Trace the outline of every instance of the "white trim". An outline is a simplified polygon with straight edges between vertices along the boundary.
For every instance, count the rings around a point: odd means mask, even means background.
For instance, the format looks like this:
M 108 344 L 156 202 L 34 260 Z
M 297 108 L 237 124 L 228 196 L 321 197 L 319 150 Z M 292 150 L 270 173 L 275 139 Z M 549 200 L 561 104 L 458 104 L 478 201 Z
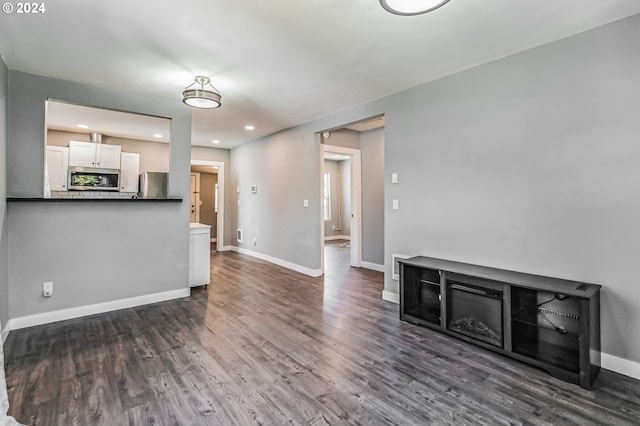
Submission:
M 1 335 L 1 341 L 3 345 L 8 335 L 11 330 L 11 320 L 9 320 L 2 330 Z
M 625 359 L 612 355 L 604 353 L 601 353 L 601 367 L 605 369 L 609 370 L 640 380 L 640 363 L 633 361 Z
M 380 272 L 385 272 L 385 266 L 383 265 L 372 263 L 373 262 L 362 261 L 361 263 L 361 267 L 364 268 Z
M 254 257 L 292 270 L 312 277 L 318 277 L 322 275 L 322 269 L 312 269 L 264 254 L 245 249 L 240 247 L 232 246 L 231 250 L 236 252 Z
M 217 251 L 233 251 L 234 246 L 233 246 L 227 245 L 229 246 L 223 246 Z
M 193 165 L 218 166 L 218 207 L 216 233 L 216 251 L 223 251 L 222 246 L 224 239 L 224 227 L 225 205 L 224 201 L 225 199 L 225 163 L 217 161 L 193 160 L 193 158 L 189 164 Z
M 182 298 L 190 296 L 190 288 L 186 288 L 124 299 L 71 308 L 10 319 L 9 323 L 10 329 L 13 330 L 65 320 L 114 311 L 127 308 L 170 300 Z
M 385 290 L 383 290 L 382 297 L 383 300 L 399 304 L 399 294 Z
M 605 353 L 601 353 L 601 368 L 612 371 L 632 378 L 640 380 L 640 363 Z M 394 303 L 399 304 L 399 294 L 384 290 L 382 295 L 382 299 Z
M 356 267 L 360 267 L 362 260 L 362 203 L 361 188 L 362 184 L 361 179 L 361 150 L 320 143 L 321 150 L 320 161 L 320 193 L 322 202 L 322 192 L 324 168 L 324 156 L 326 152 L 347 155 L 351 156 L 350 173 L 351 201 L 351 211 L 352 215 L 350 227 L 351 233 L 351 248 L 350 265 Z M 322 210 L 323 203 L 320 201 L 321 216 L 321 235 L 324 235 L 324 216 Z M 324 270 L 324 249 L 321 245 L 321 270 Z M 321 141 L 320 133 L 316 133 L 316 137 Z
M 349 235 L 334 235 L 332 236 L 326 236 L 324 237 L 324 241 L 339 240 L 347 240 L 351 241 L 351 236 Z
M 397 259 L 407 259 L 411 257 L 412 256 L 400 254 L 392 254 L 392 280 L 397 281 L 399 281 L 399 266 L 396 274 L 396 269 Z

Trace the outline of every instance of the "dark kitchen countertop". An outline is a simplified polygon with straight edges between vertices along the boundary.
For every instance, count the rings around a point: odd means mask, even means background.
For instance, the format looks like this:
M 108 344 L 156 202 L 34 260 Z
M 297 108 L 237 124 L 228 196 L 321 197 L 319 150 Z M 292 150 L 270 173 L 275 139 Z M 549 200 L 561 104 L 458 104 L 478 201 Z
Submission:
M 182 203 L 182 198 L 152 199 L 144 199 L 138 198 L 134 199 L 128 198 L 7 198 L 7 202 L 32 202 L 39 203 L 37 202 L 50 203 L 97 203 L 111 202 L 120 203 Z

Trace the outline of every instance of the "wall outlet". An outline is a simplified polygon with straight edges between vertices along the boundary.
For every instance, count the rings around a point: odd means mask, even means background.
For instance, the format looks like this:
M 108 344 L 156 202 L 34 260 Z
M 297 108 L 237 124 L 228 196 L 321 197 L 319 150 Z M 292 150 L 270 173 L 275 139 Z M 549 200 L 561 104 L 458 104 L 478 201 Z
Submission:
M 255 236 L 252 241 L 252 243 L 254 246 L 257 245 L 257 239 Z
M 44 282 L 43 285 L 43 297 L 48 297 L 52 296 L 53 290 L 53 282 Z

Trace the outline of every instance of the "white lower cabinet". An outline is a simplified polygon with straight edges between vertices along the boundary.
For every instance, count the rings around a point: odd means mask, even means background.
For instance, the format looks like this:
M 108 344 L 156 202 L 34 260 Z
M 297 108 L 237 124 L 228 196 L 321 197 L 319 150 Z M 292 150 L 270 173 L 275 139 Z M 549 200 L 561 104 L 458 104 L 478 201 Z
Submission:
M 210 284 L 210 234 L 211 226 L 198 223 L 190 223 L 189 254 L 189 283 L 190 287 Z

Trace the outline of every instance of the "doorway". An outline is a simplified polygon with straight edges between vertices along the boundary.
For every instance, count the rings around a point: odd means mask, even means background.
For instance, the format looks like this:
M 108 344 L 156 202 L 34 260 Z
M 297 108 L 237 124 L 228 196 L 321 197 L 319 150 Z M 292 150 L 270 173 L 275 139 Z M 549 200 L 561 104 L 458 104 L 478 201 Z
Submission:
M 190 214 L 190 221 L 203 223 L 212 226 L 211 238 L 212 250 L 214 246 L 216 251 L 222 251 L 224 247 L 224 181 L 225 171 L 223 162 L 191 160 L 191 194 L 190 201 L 191 205 Z
M 349 241 L 349 266 L 360 267 L 362 255 L 361 220 L 361 161 L 360 150 L 323 144 L 322 149 L 322 157 L 321 168 L 322 180 L 321 203 L 322 208 L 321 219 L 321 228 L 323 237 L 328 234 L 330 240 L 335 239 Z M 321 238 L 322 247 L 321 252 L 323 274 L 325 271 L 325 238 Z M 334 167 L 329 162 L 337 163 Z M 349 196 L 344 196 L 347 191 Z
M 384 115 L 379 115 L 333 128 L 317 134 L 321 149 L 320 203 L 321 235 L 321 270 L 324 275 L 327 266 L 325 256 L 336 257 L 333 247 L 325 253 L 324 235 L 340 237 L 348 233 L 340 231 L 341 225 L 348 224 L 349 247 L 348 260 L 342 262 L 347 266 L 362 267 L 380 272 L 384 272 L 384 139 Z M 349 185 L 350 215 L 342 224 L 327 222 L 328 217 L 325 213 L 327 195 L 325 189 L 326 173 L 325 158 L 332 158 L 349 165 L 348 175 L 350 179 Z M 334 173 L 340 180 L 345 176 Z M 337 258 L 344 259 L 346 255 L 342 254 Z M 342 172 L 346 171 L 348 167 L 342 167 Z M 338 230 L 334 230 L 333 226 L 337 226 Z

